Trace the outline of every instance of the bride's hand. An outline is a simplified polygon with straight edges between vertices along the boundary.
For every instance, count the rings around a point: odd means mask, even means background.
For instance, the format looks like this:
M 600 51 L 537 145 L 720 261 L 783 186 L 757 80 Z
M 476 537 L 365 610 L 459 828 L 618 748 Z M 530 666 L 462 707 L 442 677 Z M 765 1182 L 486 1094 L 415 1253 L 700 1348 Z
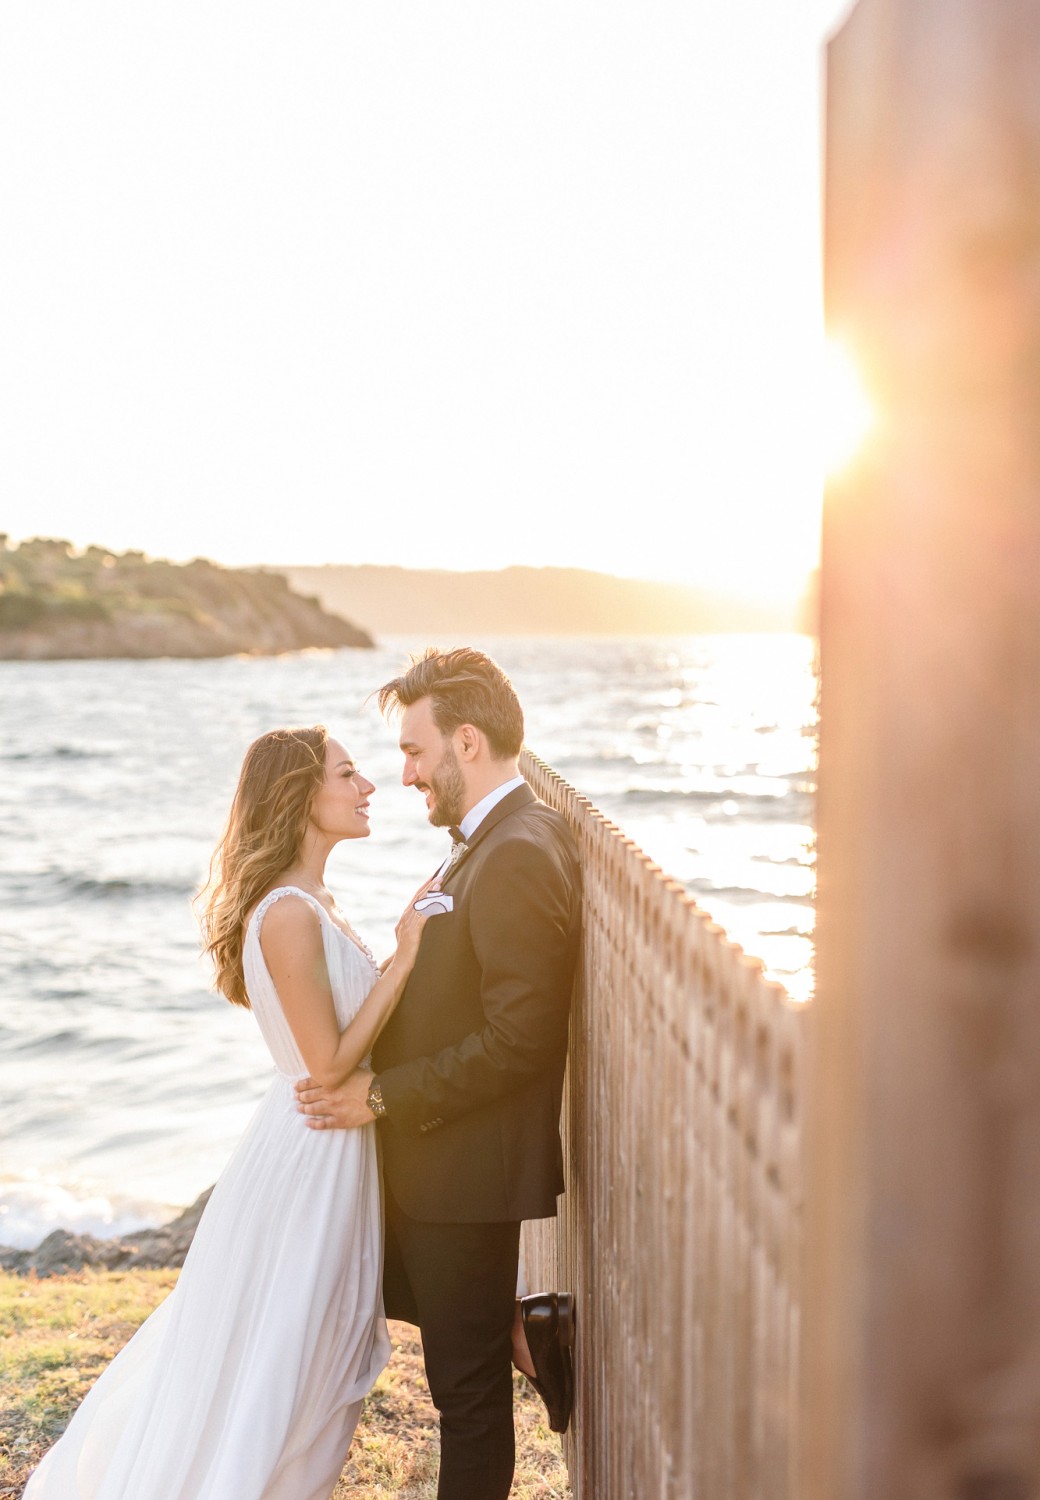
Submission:
M 392 959 L 395 968 L 404 967 L 410 970 L 414 965 L 423 929 L 430 916 L 429 912 L 418 911 L 414 910 L 414 902 L 428 887 L 428 883 L 407 906 L 395 928 L 397 946 Z

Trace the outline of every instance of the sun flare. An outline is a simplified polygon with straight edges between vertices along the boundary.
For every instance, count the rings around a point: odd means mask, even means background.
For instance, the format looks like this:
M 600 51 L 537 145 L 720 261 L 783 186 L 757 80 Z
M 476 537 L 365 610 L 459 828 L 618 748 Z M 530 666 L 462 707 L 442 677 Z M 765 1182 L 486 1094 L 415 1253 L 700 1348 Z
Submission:
M 822 367 L 820 413 L 823 461 L 827 475 L 836 474 L 846 467 L 860 451 L 876 423 L 876 412 L 864 384 L 857 364 L 849 348 L 837 338 L 828 338 L 825 344 Z

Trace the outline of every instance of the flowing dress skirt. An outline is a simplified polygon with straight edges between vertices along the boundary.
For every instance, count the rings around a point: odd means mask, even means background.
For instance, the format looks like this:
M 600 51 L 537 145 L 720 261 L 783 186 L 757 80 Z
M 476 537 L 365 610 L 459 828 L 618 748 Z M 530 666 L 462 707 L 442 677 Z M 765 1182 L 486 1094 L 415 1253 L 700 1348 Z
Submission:
M 380 1181 L 375 1128 L 313 1132 L 296 1111 L 291 1078 L 306 1071 L 294 1048 L 272 984 L 262 970 L 258 938 L 261 910 L 248 952 L 247 977 L 254 1009 L 280 1070 L 215 1187 L 175 1288 L 96 1381 L 65 1432 L 30 1478 L 23 1500 L 328 1500 L 339 1476 L 363 1400 L 390 1355 L 381 1294 L 382 1240 Z M 371 964 L 327 917 L 326 952 L 340 1020 L 345 1023 L 374 982 Z

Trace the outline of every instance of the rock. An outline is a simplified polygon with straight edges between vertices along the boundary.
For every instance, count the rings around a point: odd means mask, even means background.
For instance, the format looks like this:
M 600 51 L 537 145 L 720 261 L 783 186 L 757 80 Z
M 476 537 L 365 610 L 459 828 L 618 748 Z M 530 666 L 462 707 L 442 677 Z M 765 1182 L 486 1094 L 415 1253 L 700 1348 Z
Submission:
M 199 1220 L 212 1191 L 210 1187 L 175 1219 L 157 1229 L 145 1230 L 123 1236 L 114 1243 L 120 1246 L 126 1258 L 119 1263 L 132 1267 L 178 1267 L 182 1265 L 195 1233 Z
M 211 1187 L 198 1197 L 193 1204 L 164 1226 L 133 1232 L 115 1239 L 102 1240 L 88 1234 L 74 1234 L 61 1229 L 51 1232 L 35 1250 L 18 1250 L 0 1246 L 0 1268 L 21 1275 L 34 1274 L 41 1278 L 80 1271 L 86 1267 L 98 1269 L 181 1267 L 203 1211 L 212 1191 Z

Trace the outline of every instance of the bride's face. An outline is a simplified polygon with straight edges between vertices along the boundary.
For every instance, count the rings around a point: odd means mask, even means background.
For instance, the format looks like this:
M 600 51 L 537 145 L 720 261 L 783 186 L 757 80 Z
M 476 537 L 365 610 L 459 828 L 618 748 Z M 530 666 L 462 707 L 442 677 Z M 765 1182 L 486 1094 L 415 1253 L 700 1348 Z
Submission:
M 311 805 L 309 820 L 313 827 L 322 834 L 340 839 L 367 837 L 370 832 L 368 813 L 369 800 L 376 787 L 363 776 L 342 744 L 330 738 L 327 745 L 324 783 L 317 792 Z

